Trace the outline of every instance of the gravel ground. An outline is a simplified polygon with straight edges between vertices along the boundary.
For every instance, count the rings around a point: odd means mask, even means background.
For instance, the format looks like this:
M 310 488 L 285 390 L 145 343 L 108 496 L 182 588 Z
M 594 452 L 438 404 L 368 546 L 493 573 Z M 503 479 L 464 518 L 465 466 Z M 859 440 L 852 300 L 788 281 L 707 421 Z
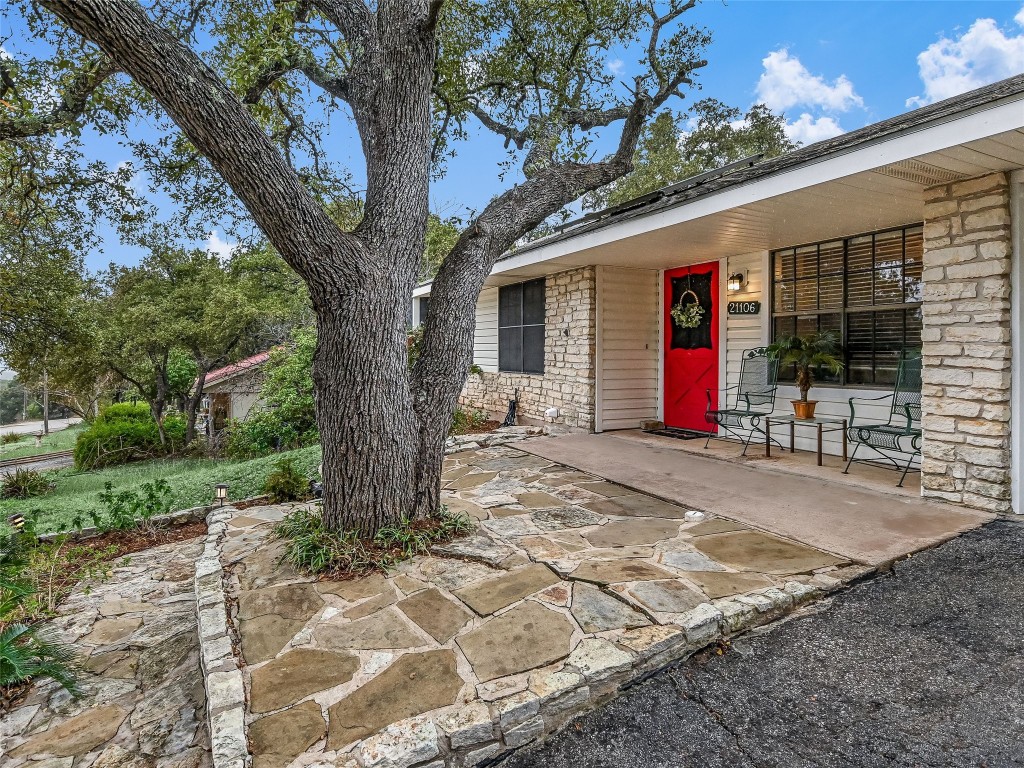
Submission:
M 890 766 L 1024 766 L 1024 522 L 1001 520 L 901 563 L 888 574 L 848 590 L 789 620 L 739 640 L 722 656 L 710 653 L 666 669 L 604 707 L 581 718 L 544 745 L 517 753 L 502 763 L 502 768 L 660 768 Z

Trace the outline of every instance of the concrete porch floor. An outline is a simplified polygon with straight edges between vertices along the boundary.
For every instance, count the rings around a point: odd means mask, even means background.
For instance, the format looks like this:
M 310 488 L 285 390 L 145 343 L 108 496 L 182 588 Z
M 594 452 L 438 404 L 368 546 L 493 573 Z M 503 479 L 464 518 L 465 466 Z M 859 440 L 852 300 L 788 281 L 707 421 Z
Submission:
M 904 488 L 896 488 L 898 473 L 856 464 L 849 475 L 843 475 L 840 457 L 825 456 L 825 465 L 817 468 L 814 453 L 773 451 L 772 459 L 764 458 L 763 446 L 751 446 L 745 459 L 738 444 L 715 440 L 705 452 L 703 440 L 678 440 L 633 430 L 610 433 L 569 435 L 524 441 L 521 449 L 667 501 L 744 523 L 874 567 L 942 542 L 994 519 L 992 514 L 920 498 L 918 475 L 909 475 Z

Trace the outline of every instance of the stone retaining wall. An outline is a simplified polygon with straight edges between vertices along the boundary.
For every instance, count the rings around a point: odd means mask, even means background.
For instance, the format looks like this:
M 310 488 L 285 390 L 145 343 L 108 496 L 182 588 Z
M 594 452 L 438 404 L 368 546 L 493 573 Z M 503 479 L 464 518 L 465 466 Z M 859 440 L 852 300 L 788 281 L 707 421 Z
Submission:
M 515 391 L 519 390 L 518 413 L 522 422 L 548 422 L 574 429 L 593 431 L 595 410 L 596 271 L 594 267 L 584 267 L 546 277 L 545 350 L 545 371 L 543 375 L 490 372 L 470 376 L 459 401 L 465 407 L 480 408 L 498 416 L 503 416 Z M 555 419 L 545 419 L 544 411 L 556 406 L 561 414 Z
M 993 512 L 1010 511 L 1010 379 L 1011 375 L 1010 278 L 1011 233 L 1008 178 L 1000 173 L 930 188 L 925 191 L 922 426 L 924 433 L 921 493 Z
M 228 506 L 213 510 L 207 517 L 208 529 L 204 550 L 196 562 L 195 592 L 201 664 L 206 692 L 206 703 L 214 768 L 245 768 L 249 761 L 244 722 L 245 696 L 242 674 L 234 655 L 227 617 L 226 596 L 223 581 L 224 575 L 220 560 L 220 545 L 226 534 L 226 521 L 238 513 L 234 507 Z

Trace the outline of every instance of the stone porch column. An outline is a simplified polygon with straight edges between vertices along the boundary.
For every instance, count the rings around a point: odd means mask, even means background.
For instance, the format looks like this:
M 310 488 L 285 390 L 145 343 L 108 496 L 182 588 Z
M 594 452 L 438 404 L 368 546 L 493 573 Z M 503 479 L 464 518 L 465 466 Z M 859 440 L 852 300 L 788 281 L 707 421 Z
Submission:
M 1011 320 L 1010 287 L 1011 241 L 1008 175 L 999 173 L 925 189 L 922 425 L 923 429 L 922 494 L 998 513 L 1010 511 L 1010 432 Z

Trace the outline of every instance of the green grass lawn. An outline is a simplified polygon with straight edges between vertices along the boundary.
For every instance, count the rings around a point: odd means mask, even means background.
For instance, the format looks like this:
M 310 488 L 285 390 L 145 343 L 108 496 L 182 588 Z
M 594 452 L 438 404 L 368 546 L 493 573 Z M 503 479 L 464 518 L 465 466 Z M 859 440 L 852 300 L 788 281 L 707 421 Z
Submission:
M 142 484 L 162 478 L 170 485 L 172 492 L 172 510 L 179 510 L 212 503 L 214 498 L 214 485 L 226 482 L 229 486 L 229 499 L 241 499 L 261 494 L 266 477 L 283 457 L 293 457 L 297 470 L 312 478 L 322 455 L 319 445 L 251 460 L 179 459 L 154 460 L 88 472 L 79 472 L 72 468 L 47 473 L 48 478 L 57 484 L 55 490 L 46 496 L 23 500 L 3 500 L 0 504 L 4 516 L 36 509 L 40 511 L 40 532 L 53 532 L 70 529 L 70 520 L 78 514 L 86 515 L 90 509 L 100 509 L 98 496 L 107 481 L 112 482 L 115 490 L 138 489 Z
M 35 437 L 30 434 L 23 435 L 19 441 L 5 445 L 0 445 L 0 460 L 17 458 L 73 449 L 78 435 L 87 427 L 83 423 L 52 433 L 42 439 L 42 447 L 35 448 Z M 0 435 L 5 432 L 0 426 Z

